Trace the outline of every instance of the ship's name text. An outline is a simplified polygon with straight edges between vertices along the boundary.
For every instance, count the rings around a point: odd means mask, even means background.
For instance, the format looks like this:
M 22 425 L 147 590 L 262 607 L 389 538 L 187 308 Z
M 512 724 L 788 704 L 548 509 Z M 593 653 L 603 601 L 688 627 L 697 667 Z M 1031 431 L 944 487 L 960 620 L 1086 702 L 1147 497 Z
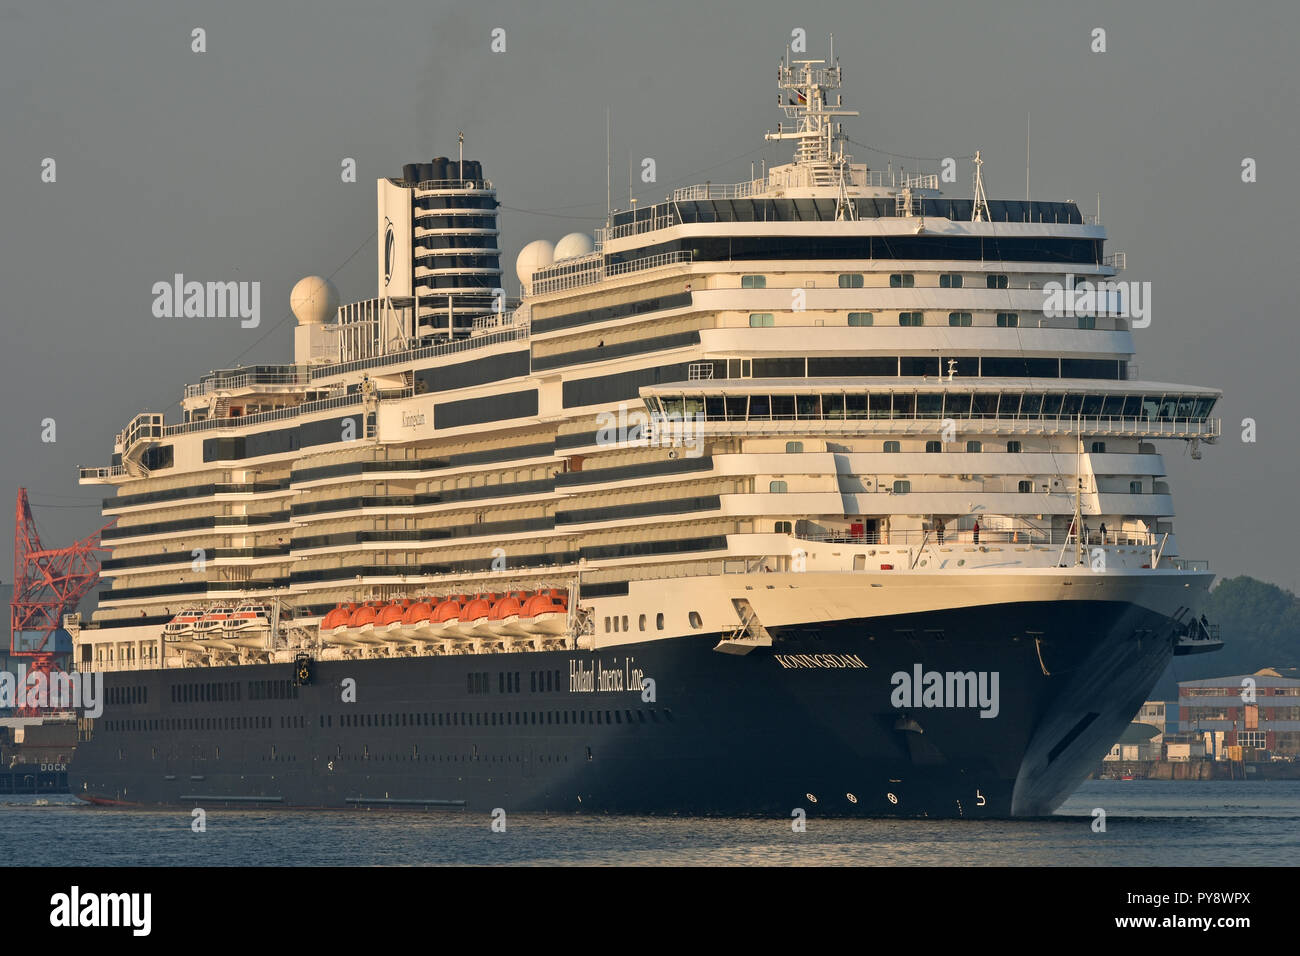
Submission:
M 775 654 L 773 656 L 782 668 L 820 668 L 827 669 L 864 668 L 868 667 L 857 655 L 820 654 L 801 654 L 797 655 Z

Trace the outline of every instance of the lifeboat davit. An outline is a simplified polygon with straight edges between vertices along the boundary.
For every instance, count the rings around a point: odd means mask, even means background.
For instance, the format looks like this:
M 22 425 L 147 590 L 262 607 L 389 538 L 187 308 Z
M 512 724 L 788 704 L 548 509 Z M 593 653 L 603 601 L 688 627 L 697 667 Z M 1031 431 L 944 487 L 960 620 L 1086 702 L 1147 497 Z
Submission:
M 567 593 L 560 591 L 552 590 L 548 592 L 540 592 L 526 602 L 520 616 L 521 622 L 530 633 L 557 636 L 564 635 L 568 628 Z

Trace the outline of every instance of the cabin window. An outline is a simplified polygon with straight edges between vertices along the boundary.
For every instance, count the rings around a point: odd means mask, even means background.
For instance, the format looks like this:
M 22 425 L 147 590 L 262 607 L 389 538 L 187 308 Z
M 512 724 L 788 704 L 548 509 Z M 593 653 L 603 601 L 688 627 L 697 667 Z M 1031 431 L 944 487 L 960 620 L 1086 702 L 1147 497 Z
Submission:
M 754 289 L 761 289 L 766 288 L 766 276 L 762 275 L 746 275 L 741 277 L 741 288 Z
M 1096 316 L 1077 316 L 1077 327 L 1082 330 L 1096 330 Z
M 1022 449 L 1022 445 L 1020 441 L 1013 440 L 1006 443 L 1006 449 L 1008 453 L 1021 453 Z
M 647 626 L 647 616 L 644 614 L 639 614 L 639 631 L 644 632 Z
M 924 325 L 924 318 L 922 312 L 900 312 L 899 317 L 899 325 L 903 327 L 919 327 Z
M 788 485 L 786 481 L 782 480 L 774 480 L 769 483 L 769 493 L 786 493 L 788 490 Z
M 939 284 L 941 288 L 961 288 L 963 285 L 963 276 L 960 274 L 941 274 L 939 278 Z
M 770 313 L 755 313 L 749 315 L 749 323 L 750 327 L 774 327 L 774 315 Z
M 629 619 L 627 615 L 622 615 L 622 627 L 624 632 L 629 631 Z
M 972 313 L 966 312 L 951 312 L 948 317 L 950 326 L 955 327 L 970 327 L 972 324 Z
M 865 327 L 874 325 L 874 317 L 873 313 L 867 312 L 850 312 L 848 315 L 848 325 L 851 327 Z
M 864 285 L 864 277 L 860 274 L 840 274 L 838 277 L 838 283 L 840 288 L 862 288 Z
M 656 616 L 656 630 L 664 630 L 664 615 L 662 612 L 658 612 Z
M 910 288 L 914 287 L 914 274 L 891 274 L 890 279 L 890 288 Z
M 790 441 L 786 443 L 785 449 L 786 453 L 793 454 L 801 453 L 805 450 L 802 441 Z
M 895 480 L 892 487 L 895 494 L 901 494 L 910 493 L 910 480 Z
M 611 631 L 611 618 L 607 616 L 604 619 L 604 629 L 607 634 Z
M 890 440 L 883 443 L 883 451 L 886 453 L 900 453 L 901 449 L 901 443 L 896 440 Z
M 978 453 L 982 452 L 982 443 L 979 441 L 966 441 L 966 453 Z
M 1004 289 L 1008 288 L 1008 276 L 1005 274 L 991 274 L 986 276 L 986 287 L 990 289 Z
M 1141 480 L 1132 480 L 1129 484 L 1129 494 L 1143 494 L 1143 484 Z
M 942 443 L 936 440 L 926 441 L 925 451 L 928 453 L 938 453 L 942 452 Z
M 691 611 L 689 614 L 689 620 L 690 626 L 694 629 L 698 629 L 702 628 L 702 619 L 700 613 L 696 611 Z
M 1034 484 L 1032 480 L 1020 480 L 1018 483 L 1018 491 L 1021 493 L 1032 493 L 1034 489 Z
M 792 523 L 789 521 L 777 521 L 774 525 L 774 532 L 780 534 L 792 534 Z
M 1006 328 L 1013 328 L 1018 327 L 1018 313 L 1010 312 L 998 312 L 996 318 L 996 323 L 997 327 Z
M 1091 453 L 1096 454 L 1104 454 L 1106 451 L 1106 446 L 1105 442 L 1099 441 L 1091 442 Z

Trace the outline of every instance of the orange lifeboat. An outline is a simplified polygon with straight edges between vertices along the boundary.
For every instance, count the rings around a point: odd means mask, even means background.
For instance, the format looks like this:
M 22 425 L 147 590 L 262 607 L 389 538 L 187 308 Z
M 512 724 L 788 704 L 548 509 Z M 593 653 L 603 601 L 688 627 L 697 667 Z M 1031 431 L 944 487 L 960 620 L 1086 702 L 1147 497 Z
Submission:
M 319 626 L 322 631 L 330 631 L 341 622 L 345 622 L 350 613 L 341 602 L 333 609 L 327 612 L 323 618 Z
M 549 592 L 539 592 L 526 602 L 520 616 L 522 625 L 531 633 L 558 636 L 565 634 L 568 626 L 567 593 L 551 589 Z
M 455 628 L 458 624 L 462 608 L 462 601 L 468 601 L 467 596 L 455 597 L 450 596 L 435 604 L 430 620 L 432 635 L 445 637 L 458 635 Z
M 488 627 L 493 634 L 511 636 L 529 636 L 529 632 L 520 627 L 520 617 L 524 603 L 530 596 L 524 592 L 512 592 L 494 604 L 489 615 Z
M 401 618 L 400 629 L 396 633 L 404 637 L 427 636 L 434 603 L 432 598 L 422 597 L 407 607 Z
M 408 600 L 390 603 L 382 608 L 375 622 L 375 631 L 382 634 L 389 639 L 396 639 L 402 637 L 401 631 L 403 618 L 410 604 Z
M 480 594 L 462 606 L 458 621 L 453 628 L 449 625 L 448 630 L 465 637 L 479 637 L 492 633 L 488 630 L 489 618 L 492 606 L 499 598 L 498 594 Z

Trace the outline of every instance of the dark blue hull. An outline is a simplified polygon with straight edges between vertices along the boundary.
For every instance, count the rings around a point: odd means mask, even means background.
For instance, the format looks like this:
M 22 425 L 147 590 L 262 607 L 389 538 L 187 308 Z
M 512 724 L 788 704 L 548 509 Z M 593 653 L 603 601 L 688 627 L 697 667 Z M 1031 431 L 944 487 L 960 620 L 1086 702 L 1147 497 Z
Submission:
M 987 817 L 1050 813 L 1086 777 L 1137 711 L 1171 656 L 1174 621 L 1132 603 L 1071 601 L 996 605 L 772 630 L 773 646 L 738 655 L 715 652 L 718 634 L 629 644 L 603 650 L 317 662 L 307 685 L 295 686 L 291 664 L 107 673 L 107 686 L 132 703 L 110 703 L 73 756 L 71 790 L 86 799 L 142 804 L 326 807 L 389 806 L 491 810 L 750 815 L 879 815 Z M 982 717 L 978 705 L 927 706 L 920 697 L 899 698 L 891 675 L 916 671 L 998 673 L 997 716 Z M 355 702 L 343 701 L 349 681 L 355 681 Z

